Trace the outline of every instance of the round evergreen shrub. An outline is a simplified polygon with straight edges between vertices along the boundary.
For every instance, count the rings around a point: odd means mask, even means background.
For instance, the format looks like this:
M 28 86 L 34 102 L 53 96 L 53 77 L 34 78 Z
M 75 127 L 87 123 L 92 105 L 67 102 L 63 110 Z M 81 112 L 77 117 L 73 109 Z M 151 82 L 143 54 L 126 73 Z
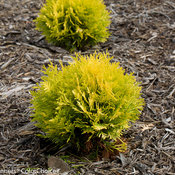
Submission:
M 48 41 L 56 45 L 64 47 L 70 50 L 78 49 L 82 49 L 86 46 L 92 46 L 100 42 L 105 42 L 107 37 L 110 35 L 107 28 L 110 24 L 110 18 L 109 13 L 106 9 L 106 7 L 103 2 L 103 0 L 46 0 L 46 2 L 41 9 L 38 18 L 35 20 L 37 29 L 43 33 Z
M 141 88 L 135 78 L 132 74 L 127 74 L 119 65 L 119 63 L 110 63 L 111 58 L 108 53 L 95 53 L 89 56 L 82 56 L 77 54 L 74 58 L 74 62 L 64 68 L 62 65 L 62 71 L 58 71 L 57 65 L 50 64 L 48 68 L 44 68 L 43 72 L 46 76 L 42 77 L 42 82 L 36 86 L 36 90 L 30 92 L 33 97 L 32 101 L 33 107 L 33 121 L 37 121 L 37 126 L 47 134 L 43 137 L 51 139 L 54 142 L 60 144 L 64 144 L 68 142 L 75 144 L 79 147 L 84 144 L 90 141 L 100 140 L 103 144 L 112 149 L 124 150 L 126 145 L 121 139 L 122 132 L 130 126 L 130 122 L 134 122 L 139 116 L 143 108 L 144 102 L 143 98 L 141 98 Z M 120 140 L 121 144 L 116 145 L 116 143 Z

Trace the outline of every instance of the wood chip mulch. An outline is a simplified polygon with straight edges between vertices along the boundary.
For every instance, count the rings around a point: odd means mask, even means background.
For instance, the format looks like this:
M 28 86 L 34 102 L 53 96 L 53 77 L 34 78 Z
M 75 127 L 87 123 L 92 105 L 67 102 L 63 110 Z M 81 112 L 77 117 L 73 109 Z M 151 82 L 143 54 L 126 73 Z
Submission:
M 146 104 L 143 112 L 140 118 L 124 135 L 128 140 L 128 151 L 125 153 L 120 153 L 113 161 L 104 160 L 93 162 L 89 160 L 83 162 L 74 160 L 75 162 L 69 165 L 73 167 L 69 174 L 96 175 L 175 175 L 175 0 L 106 0 L 105 3 L 111 12 L 111 17 L 112 21 L 110 28 L 111 35 L 107 42 L 94 47 L 82 53 L 83 54 L 93 53 L 95 50 L 104 51 L 108 50 L 110 54 L 114 57 L 113 61 L 119 61 L 121 65 L 126 69 L 126 72 L 134 72 L 137 80 L 142 82 L 143 90 L 143 94 Z M 0 174 L 22 174 L 21 169 L 32 168 L 47 168 L 47 158 L 46 151 L 48 148 L 36 134 L 42 132 L 30 123 L 30 102 L 31 96 L 29 92 L 36 83 L 40 82 L 41 72 L 42 66 L 48 64 L 50 58 L 56 65 L 61 59 L 66 66 L 71 58 L 71 54 L 62 48 L 56 47 L 47 43 L 41 33 L 35 30 L 35 25 L 33 21 L 36 17 L 43 3 L 43 0 L 1 0 L 0 3 Z M 13 172 L 2 173 L 2 170 L 16 170 Z

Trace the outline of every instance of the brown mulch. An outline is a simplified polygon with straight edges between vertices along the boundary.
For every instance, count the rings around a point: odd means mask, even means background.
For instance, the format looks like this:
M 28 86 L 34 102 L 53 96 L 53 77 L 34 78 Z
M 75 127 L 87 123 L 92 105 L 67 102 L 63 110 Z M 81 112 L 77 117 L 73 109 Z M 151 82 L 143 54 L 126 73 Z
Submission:
M 146 103 L 145 108 L 140 118 L 124 135 L 128 140 L 128 151 L 125 153 L 120 153 L 113 161 L 105 160 L 93 162 L 88 160 L 81 162 L 74 158 L 74 163 L 69 165 L 73 166 L 70 174 L 78 173 L 89 175 L 127 175 L 131 174 L 156 175 L 175 175 L 175 0 L 106 0 L 105 2 L 111 13 L 112 24 L 110 26 L 111 35 L 107 42 L 94 47 L 82 53 L 83 54 L 93 53 L 95 50 L 104 51 L 108 50 L 114 58 L 113 61 L 119 61 L 126 70 L 126 72 L 134 72 L 138 80 L 142 82 L 143 90 L 143 96 Z M 43 0 L 1 0 L 0 3 L 0 174 L 6 174 L 1 170 L 6 170 L 13 169 L 18 171 L 10 174 L 22 174 L 19 169 L 26 168 L 47 168 L 47 144 L 35 134 L 42 132 L 30 123 L 30 102 L 31 96 L 29 92 L 36 83 L 40 82 L 41 72 L 42 66 L 48 64 L 50 58 L 56 65 L 61 59 L 66 66 L 70 58 L 71 54 L 62 48 L 56 47 L 47 43 L 42 35 L 36 30 L 33 21 L 42 5 Z

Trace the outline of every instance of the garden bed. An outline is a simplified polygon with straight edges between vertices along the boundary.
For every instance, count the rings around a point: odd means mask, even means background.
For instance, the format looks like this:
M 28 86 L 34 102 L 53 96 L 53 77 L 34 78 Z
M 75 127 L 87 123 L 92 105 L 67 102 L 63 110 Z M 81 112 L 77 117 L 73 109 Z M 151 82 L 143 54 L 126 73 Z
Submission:
M 140 118 L 129 130 L 125 132 L 124 136 L 128 141 L 128 152 L 117 154 L 114 160 L 109 160 L 103 159 L 95 162 L 85 159 L 81 162 L 79 158 L 74 155 L 69 155 L 71 169 L 70 174 L 74 174 L 78 172 L 89 175 L 92 174 L 111 175 L 120 174 L 124 175 L 129 174 L 157 175 L 162 174 L 170 175 L 175 174 L 175 72 L 175 4 L 174 0 L 117 0 L 106 0 L 105 3 L 111 12 L 111 16 L 112 22 L 109 29 L 111 34 L 107 42 L 80 53 L 85 54 L 89 54 L 97 50 L 102 52 L 109 51 L 110 55 L 114 57 L 113 61 L 119 61 L 121 66 L 125 68 L 128 73 L 133 72 L 137 79 L 143 87 L 142 93 L 146 103 L 144 110 Z M 36 136 L 41 131 L 35 127 L 30 122 L 31 106 L 30 102 L 31 96 L 29 92 L 35 84 L 40 82 L 42 66 L 49 64 L 49 59 L 56 65 L 61 59 L 66 66 L 71 59 L 72 54 L 65 50 L 47 43 L 41 33 L 35 30 L 35 26 L 33 21 L 37 16 L 43 2 L 42 0 L 1 0 L 0 5 L 0 170 L 14 169 L 20 174 L 20 169 L 31 168 L 37 168 L 48 169 L 48 154 L 60 156 L 65 154 L 65 151 L 56 151 L 52 149 L 53 145 Z

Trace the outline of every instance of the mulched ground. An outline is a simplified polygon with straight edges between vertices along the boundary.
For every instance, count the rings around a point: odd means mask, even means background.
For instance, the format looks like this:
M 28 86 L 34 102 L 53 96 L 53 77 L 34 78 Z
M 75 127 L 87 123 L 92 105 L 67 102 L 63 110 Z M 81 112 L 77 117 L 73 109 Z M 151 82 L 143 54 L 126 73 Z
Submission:
M 142 82 L 143 90 L 143 95 L 146 103 L 145 108 L 140 118 L 124 135 L 128 140 L 128 152 L 119 154 L 114 160 L 110 161 L 105 160 L 94 162 L 89 161 L 81 162 L 74 157 L 74 165 L 78 168 L 72 168 L 70 174 L 74 174 L 77 172 L 88 175 L 116 175 L 142 174 L 145 175 L 175 175 L 175 71 L 175 0 L 105 0 L 107 7 L 111 12 L 112 22 L 110 26 L 111 37 L 106 42 L 81 53 L 86 54 L 93 53 L 95 50 L 104 51 L 108 50 L 113 57 L 114 55 L 114 61 L 119 61 L 126 70 L 126 72 L 134 72 L 138 80 Z M 40 81 L 42 65 L 47 65 L 50 58 L 55 64 L 62 60 L 66 66 L 70 58 L 71 54 L 62 48 L 56 47 L 47 43 L 42 35 L 36 30 L 33 21 L 42 5 L 43 0 L 1 0 L 0 3 L 0 170 L 30 168 L 47 168 L 47 157 L 49 146 L 35 134 L 41 132 L 30 123 L 30 108 L 29 110 L 31 96 L 29 92 L 34 84 Z M 72 167 L 73 165 L 69 162 Z

